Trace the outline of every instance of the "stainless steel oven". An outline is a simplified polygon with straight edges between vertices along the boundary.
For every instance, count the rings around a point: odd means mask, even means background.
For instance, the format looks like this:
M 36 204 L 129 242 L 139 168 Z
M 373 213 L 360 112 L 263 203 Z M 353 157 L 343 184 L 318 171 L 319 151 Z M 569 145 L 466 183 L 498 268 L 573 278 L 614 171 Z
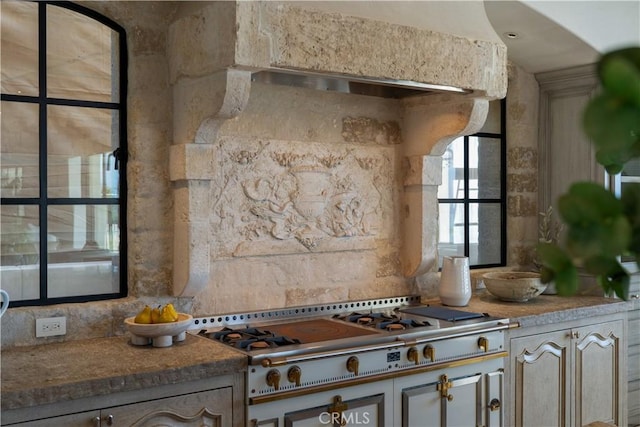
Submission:
M 193 322 L 201 335 L 224 343 L 247 355 L 249 367 L 246 379 L 247 420 L 250 426 L 307 426 L 356 425 L 385 427 L 392 426 L 503 426 L 502 389 L 503 358 L 507 355 L 504 344 L 504 331 L 511 326 L 508 319 L 439 306 L 421 305 L 419 296 L 399 297 L 316 305 L 246 313 L 234 313 L 198 318 Z

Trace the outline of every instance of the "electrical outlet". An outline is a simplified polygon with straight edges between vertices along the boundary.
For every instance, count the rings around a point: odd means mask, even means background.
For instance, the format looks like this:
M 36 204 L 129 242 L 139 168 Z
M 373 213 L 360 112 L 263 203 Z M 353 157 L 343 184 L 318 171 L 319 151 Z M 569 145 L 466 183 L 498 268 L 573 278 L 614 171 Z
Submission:
M 58 317 L 44 318 L 36 319 L 36 337 L 58 336 L 66 334 L 66 317 Z

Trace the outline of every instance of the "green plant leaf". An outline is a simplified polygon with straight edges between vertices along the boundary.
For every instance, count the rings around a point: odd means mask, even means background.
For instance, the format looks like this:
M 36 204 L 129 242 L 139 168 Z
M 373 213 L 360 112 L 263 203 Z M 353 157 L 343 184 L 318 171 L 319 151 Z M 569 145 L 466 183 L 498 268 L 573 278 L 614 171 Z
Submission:
M 584 130 L 593 141 L 599 154 L 598 161 L 607 168 L 619 168 L 637 153 L 636 145 L 640 134 L 640 107 L 626 103 L 620 98 L 605 92 L 591 100 L 584 112 L 583 119 Z M 601 149 L 605 152 L 600 153 Z
M 601 57 L 598 63 L 598 73 L 603 86 L 608 91 L 615 95 L 620 97 L 637 106 L 640 107 L 640 47 L 629 47 L 631 48 L 620 49 L 606 54 Z
M 602 287 L 606 294 L 613 292 L 624 300 L 628 299 L 628 291 L 630 280 L 629 274 L 620 264 L 616 258 L 608 255 L 591 258 L 585 261 L 585 269 L 590 273 L 597 277 L 598 284 Z
M 604 220 L 600 223 L 591 223 L 584 226 L 570 226 L 567 233 L 566 242 L 566 246 L 570 254 L 582 259 L 599 255 L 624 253 L 628 249 L 631 238 L 631 228 L 628 221 L 623 215 Z
M 562 296 L 569 296 L 574 294 L 577 292 L 579 283 L 577 270 L 572 264 L 561 270 L 557 271 L 554 277 L 554 282 L 559 295 Z
M 557 245 L 553 243 L 547 243 L 546 242 L 537 244 L 536 249 L 542 265 L 547 268 L 551 272 L 553 272 L 561 270 L 572 264 L 571 258 Z
M 559 295 L 570 295 L 576 293 L 578 286 L 578 276 L 577 271 L 571 259 L 564 250 L 555 244 L 551 243 L 539 243 L 536 248 L 538 252 L 540 260 L 542 264 L 541 273 L 541 279 L 543 283 L 555 282 Z
M 560 215 L 567 224 L 574 225 L 584 225 L 588 223 L 598 223 L 607 218 L 618 216 L 622 213 L 622 206 L 619 200 L 609 191 L 605 189 L 600 185 L 589 182 L 579 182 L 573 184 L 570 188 L 568 193 L 560 197 L 558 201 Z

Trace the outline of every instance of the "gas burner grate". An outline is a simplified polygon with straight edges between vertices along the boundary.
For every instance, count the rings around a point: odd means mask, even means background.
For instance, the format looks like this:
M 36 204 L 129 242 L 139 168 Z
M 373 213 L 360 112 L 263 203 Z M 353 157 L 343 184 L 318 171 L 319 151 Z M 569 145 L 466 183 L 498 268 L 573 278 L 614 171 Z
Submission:
M 277 335 L 267 330 L 256 328 L 235 329 L 231 328 L 225 328 L 219 331 L 211 333 L 205 333 L 206 336 L 210 338 L 240 349 L 249 350 L 253 350 L 265 348 L 272 348 L 297 344 L 301 343 L 298 339 L 294 339 L 284 336 Z
M 416 328 L 429 326 L 433 326 L 427 321 L 418 321 L 410 319 L 403 319 L 396 315 L 392 315 L 384 313 L 359 313 L 356 312 L 345 315 L 334 315 L 333 318 L 351 323 L 355 323 L 364 326 L 379 329 L 385 329 L 390 331 L 395 330 L 400 330 Z

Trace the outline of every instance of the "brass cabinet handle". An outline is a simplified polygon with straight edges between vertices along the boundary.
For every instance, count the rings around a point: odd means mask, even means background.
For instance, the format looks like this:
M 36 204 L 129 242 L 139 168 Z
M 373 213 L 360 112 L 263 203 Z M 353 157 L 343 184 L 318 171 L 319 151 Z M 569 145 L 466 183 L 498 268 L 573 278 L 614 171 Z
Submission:
M 340 420 L 340 425 L 345 426 L 347 422 L 343 415 L 344 411 L 348 410 L 348 405 L 343 401 L 341 395 L 336 395 L 333 400 L 333 404 L 327 408 L 329 413 L 332 414 L 332 419 L 335 420 L 336 418 Z
M 489 406 L 490 411 L 495 411 L 500 409 L 501 405 L 501 403 L 499 399 L 495 398 L 490 401 Z
M 449 389 L 453 387 L 453 383 L 449 380 L 447 375 L 441 375 L 440 380 L 442 381 L 441 382 L 437 384 L 436 389 L 440 392 L 441 398 L 446 398 L 448 402 L 453 401 L 454 398 L 453 395 L 449 394 Z

